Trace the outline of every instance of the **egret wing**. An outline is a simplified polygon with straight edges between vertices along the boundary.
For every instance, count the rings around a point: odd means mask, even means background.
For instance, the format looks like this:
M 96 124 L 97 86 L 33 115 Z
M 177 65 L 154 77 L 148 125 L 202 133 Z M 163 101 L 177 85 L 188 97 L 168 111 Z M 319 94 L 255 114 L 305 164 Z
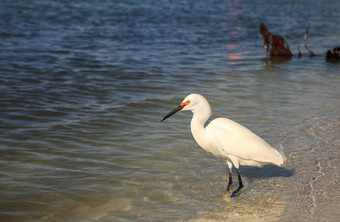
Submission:
M 240 160 L 260 162 L 261 163 L 272 163 L 280 165 L 283 163 L 283 159 L 281 155 L 267 143 L 261 138 L 245 127 L 229 119 L 223 118 L 219 118 L 212 121 L 207 127 L 207 133 L 212 137 L 213 137 L 218 144 L 220 149 L 221 155 L 231 155 L 240 159 Z

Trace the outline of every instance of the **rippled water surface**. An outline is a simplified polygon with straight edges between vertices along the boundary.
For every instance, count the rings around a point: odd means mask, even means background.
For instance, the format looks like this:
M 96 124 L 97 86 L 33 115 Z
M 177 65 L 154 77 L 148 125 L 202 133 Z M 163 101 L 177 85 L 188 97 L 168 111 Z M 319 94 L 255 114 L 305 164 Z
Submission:
M 183 0 L 62 1 L 39 0 L 30 2 L 5 0 L 0 3 L 0 193 L 0 221 L 336 221 L 340 216 L 339 168 L 340 120 L 340 62 L 327 60 L 321 55 L 330 49 L 340 45 L 339 1 L 223 1 Z M 226 163 L 208 154 L 196 144 L 191 135 L 189 124 L 192 113 L 182 112 L 161 123 L 161 118 L 180 103 L 186 95 L 193 92 L 203 94 L 211 103 L 214 118 L 222 116 L 235 120 L 249 128 L 286 155 L 287 159 L 282 168 L 271 165 L 262 168 L 240 167 L 245 186 L 238 197 L 230 198 L 226 192 L 227 178 Z M 294 55 L 298 45 L 304 54 L 302 58 L 294 57 L 288 60 L 270 60 L 261 46 L 263 41 L 257 28 L 263 21 L 271 31 L 286 38 Z M 308 22 L 312 22 L 307 43 L 317 56 L 311 58 L 303 46 L 303 38 Z

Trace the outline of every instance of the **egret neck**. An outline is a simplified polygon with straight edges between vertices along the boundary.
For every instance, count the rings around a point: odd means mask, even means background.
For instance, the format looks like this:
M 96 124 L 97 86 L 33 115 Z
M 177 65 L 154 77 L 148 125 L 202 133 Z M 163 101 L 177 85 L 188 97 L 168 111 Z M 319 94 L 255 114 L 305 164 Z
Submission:
M 211 114 L 211 109 L 209 104 L 208 101 L 205 101 L 198 104 L 199 105 L 192 110 L 193 114 L 193 116 L 191 122 L 191 131 L 193 136 L 195 140 L 200 146 L 205 148 L 206 150 L 209 146 L 209 140 L 208 140 L 206 131 L 204 126 L 206 122 L 209 118 Z

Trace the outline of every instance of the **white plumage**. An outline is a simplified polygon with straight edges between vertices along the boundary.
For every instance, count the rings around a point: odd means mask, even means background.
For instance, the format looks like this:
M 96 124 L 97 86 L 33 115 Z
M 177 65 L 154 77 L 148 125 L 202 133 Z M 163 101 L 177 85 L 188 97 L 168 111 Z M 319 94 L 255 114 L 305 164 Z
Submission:
M 202 148 L 216 156 L 224 159 L 227 161 L 229 172 L 229 181 L 227 189 L 228 191 L 232 182 L 231 174 L 232 170 L 232 165 L 234 165 L 237 171 L 239 182 L 239 188 L 233 193 L 236 194 L 243 186 L 239 170 L 239 165 L 252 166 L 256 166 L 260 167 L 266 164 L 270 164 L 283 165 L 284 160 L 281 154 L 273 148 L 261 138 L 245 127 L 232 120 L 225 118 L 219 118 L 212 120 L 205 128 L 204 125 L 211 115 L 211 109 L 207 100 L 202 96 L 198 94 L 189 94 L 178 107 L 167 114 L 162 120 L 162 121 L 179 111 L 184 110 L 190 110 L 194 113 L 191 122 L 191 131 L 193 136 L 196 141 Z

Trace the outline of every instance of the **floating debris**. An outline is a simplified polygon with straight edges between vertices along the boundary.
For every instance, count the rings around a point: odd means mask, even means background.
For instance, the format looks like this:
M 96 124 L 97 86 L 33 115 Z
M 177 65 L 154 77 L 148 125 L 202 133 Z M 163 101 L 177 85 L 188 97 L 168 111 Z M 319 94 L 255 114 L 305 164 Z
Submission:
M 338 48 L 331 49 L 326 52 L 326 58 L 330 58 L 339 59 L 340 57 L 340 47 L 336 47 Z

